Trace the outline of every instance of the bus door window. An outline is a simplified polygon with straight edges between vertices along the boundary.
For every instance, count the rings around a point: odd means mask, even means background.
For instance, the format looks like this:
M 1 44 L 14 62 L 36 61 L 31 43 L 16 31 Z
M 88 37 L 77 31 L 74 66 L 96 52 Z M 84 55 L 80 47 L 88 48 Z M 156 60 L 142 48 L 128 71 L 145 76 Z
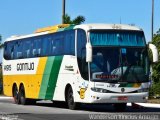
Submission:
M 81 58 L 78 58 L 78 63 L 79 61 L 78 65 L 79 63 L 79 68 L 81 72 L 82 77 L 86 80 L 88 80 L 88 63 L 86 61 L 86 48 L 82 48 L 81 53 Z
M 81 75 L 83 79 L 88 80 L 89 79 L 88 72 L 88 63 L 86 61 L 86 43 L 87 39 L 86 41 L 86 35 L 85 31 L 84 31 L 80 29 L 78 29 L 77 32 L 77 59 L 78 65 Z

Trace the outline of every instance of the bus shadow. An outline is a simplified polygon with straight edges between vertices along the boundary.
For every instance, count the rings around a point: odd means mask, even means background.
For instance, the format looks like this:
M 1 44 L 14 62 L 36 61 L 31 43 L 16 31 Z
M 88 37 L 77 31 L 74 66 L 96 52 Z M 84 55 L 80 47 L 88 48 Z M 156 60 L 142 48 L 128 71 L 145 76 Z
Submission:
M 158 112 L 159 114 L 160 108 L 145 108 L 147 107 L 139 108 L 134 108 L 130 106 L 127 106 L 125 111 L 115 111 L 114 107 L 111 105 L 91 105 L 89 106 L 85 106 L 84 105 L 83 110 L 87 110 L 88 112 L 88 110 L 94 112 L 112 112 L 110 113 L 115 112 L 113 113 L 118 112 L 129 113 L 136 112 L 134 113 L 142 112 L 146 112 L 144 113 L 149 112 L 155 112 L 153 113 Z M 91 106 L 93 107 L 90 107 Z
M 137 113 L 140 112 L 152 112 L 157 113 L 155 112 L 159 113 L 160 109 L 160 108 L 150 108 L 144 107 L 138 108 L 134 108 L 131 106 L 127 106 L 125 111 L 115 111 L 113 106 L 110 104 L 91 104 L 93 105 L 89 104 L 81 104 L 81 105 L 77 111 L 81 110 L 80 111 L 100 112 L 112 112 L 110 113 L 115 112 L 113 113 L 118 112 L 130 113 L 133 112 Z M 37 106 L 48 107 L 60 108 L 64 109 L 68 109 L 66 104 L 63 102 L 59 102 L 53 103 L 55 102 L 51 103 L 53 102 L 49 103 L 38 103 L 34 104 Z

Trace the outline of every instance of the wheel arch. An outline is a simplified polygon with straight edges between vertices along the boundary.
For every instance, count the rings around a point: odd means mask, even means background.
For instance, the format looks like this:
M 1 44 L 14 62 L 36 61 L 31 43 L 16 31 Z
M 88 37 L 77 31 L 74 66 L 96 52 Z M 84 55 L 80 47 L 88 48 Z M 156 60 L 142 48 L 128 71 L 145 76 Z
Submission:
M 22 83 L 20 83 L 19 87 L 19 91 L 22 86 L 25 88 L 24 84 Z

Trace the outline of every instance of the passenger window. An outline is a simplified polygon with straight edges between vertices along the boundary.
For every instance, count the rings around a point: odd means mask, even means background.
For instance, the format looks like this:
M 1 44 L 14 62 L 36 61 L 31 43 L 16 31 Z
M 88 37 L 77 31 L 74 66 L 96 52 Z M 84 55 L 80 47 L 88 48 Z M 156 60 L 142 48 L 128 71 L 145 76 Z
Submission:
M 23 42 L 21 41 L 18 42 L 18 46 L 17 51 L 18 49 L 17 54 L 17 58 L 22 59 L 23 57 L 23 52 L 22 54 L 23 50 Z
M 32 44 L 31 40 L 28 40 L 24 41 L 23 54 L 24 59 L 25 58 L 29 58 L 32 57 L 32 51 L 31 53 L 32 48 Z
M 46 56 L 50 55 L 51 41 L 51 37 L 49 36 L 42 38 L 42 56 Z
M 74 55 L 75 53 L 75 30 L 71 30 L 73 31 L 67 31 L 66 34 L 64 42 L 64 53 L 70 55 Z
M 32 51 L 33 57 L 40 57 L 41 55 L 41 39 L 35 39 L 33 43 L 33 50 Z

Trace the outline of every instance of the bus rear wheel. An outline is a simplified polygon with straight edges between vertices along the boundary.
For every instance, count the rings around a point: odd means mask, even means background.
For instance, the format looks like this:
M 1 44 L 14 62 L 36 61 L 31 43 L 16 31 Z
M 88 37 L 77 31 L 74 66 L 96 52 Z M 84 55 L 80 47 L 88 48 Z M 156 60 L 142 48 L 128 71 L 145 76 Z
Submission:
M 79 104 L 75 102 L 74 101 L 73 91 L 71 87 L 69 87 L 67 93 L 67 104 L 69 109 L 74 110 L 78 108 Z
M 20 88 L 19 93 L 20 98 L 20 102 L 22 105 L 26 105 L 27 104 L 27 100 L 25 96 L 25 90 L 23 84 Z
M 19 94 L 17 86 L 14 86 L 13 91 L 13 95 L 14 103 L 16 104 L 20 104 Z
M 20 87 L 19 94 L 20 103 L 23 105 L 31 105 L 36 104 L 36 100 L 32 99 L 26 98 L 25 91 L 25 89 L 23 85 Z

